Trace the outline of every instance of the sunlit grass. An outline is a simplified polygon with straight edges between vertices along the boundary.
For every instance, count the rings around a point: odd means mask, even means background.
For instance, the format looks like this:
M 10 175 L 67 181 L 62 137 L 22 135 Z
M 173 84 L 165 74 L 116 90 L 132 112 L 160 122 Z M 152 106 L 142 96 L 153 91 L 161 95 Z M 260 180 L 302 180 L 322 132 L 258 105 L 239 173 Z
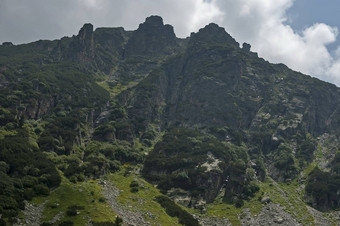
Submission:
M 96 222 L 103 222 L 105 221 L 114 222 L 116 215 L 112 210 L 110 206 L 105 202 L 98 201 L 103 197 L 101 193 L 102 189 L 100 185 L 98 185 L 96 181 L 79 182 L 76 184 L 71 183 L 64 177 L 60 186 L 56 189 L 45 199 L 41 197 L 34 199 L 34 203 L 38 204 L 46 201 L 42 219 L 41 218 L 41 222 L 45 222 L 50 221 L 53 217 L 62 212 L 61 217 L 61 221 L 72 221 L 76 225 L 86 225 L 89 221 L 91 219 Z M 75 216 L 67 216 L 66 212 L 69 206 L 73 206 L 74 204 L 85 208 L 78 210 L 79 214 Z

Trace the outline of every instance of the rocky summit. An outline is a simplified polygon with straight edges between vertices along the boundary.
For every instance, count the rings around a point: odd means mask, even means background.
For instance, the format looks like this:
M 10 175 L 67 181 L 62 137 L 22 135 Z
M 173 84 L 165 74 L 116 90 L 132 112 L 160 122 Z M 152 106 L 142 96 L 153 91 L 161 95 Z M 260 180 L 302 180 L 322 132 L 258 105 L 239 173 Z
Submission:
M 0 47 L 0 225 L 340 225 L 340 89 L 334 85 L 294 71 L 282 64 L 273 64 L 259 57 L 247 42 L 241 45 L 221 27 L 211 23 L 185 39 L 177 38 L 171 25 L 165 24 L 160 16 L 150 16 L 134 31 L 127 31 L 123 28 L 93 28 L 93 24 L 85 24 L 76 35 L 52 41 L 42 40 L 18 46 L 6 41 Z

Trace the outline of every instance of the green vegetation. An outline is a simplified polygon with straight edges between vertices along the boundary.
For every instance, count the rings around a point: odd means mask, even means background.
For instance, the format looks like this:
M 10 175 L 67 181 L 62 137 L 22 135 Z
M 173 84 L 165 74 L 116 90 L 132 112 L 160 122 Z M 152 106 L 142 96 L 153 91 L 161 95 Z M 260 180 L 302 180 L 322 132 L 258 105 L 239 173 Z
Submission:
M 254 216 L 259 214 L 264 206 L 260 201 L 263 195 L 263 191 L 259 191 L 254 194 L 253 197 L 250 197 L 245 200 L 241 200 L 243 201 L 243 205 L 237 208 L 235 204 L 227 203 L 223 201 L 223 195 L 224 197 L 223 191 L 214 201 L 214 202 L 207 204 L 207 210 L 206 214 L 202 215 L 202 217 L 206 216 L 211 217 L 223 218 L 227 218 L 232 225 L 240 225 L 240 219 L 242 219 L 243 213 L 242 211 L 246 208 L 249 208 L 251 214 Z M 198 214 L 200 213 L 193 212 L 192 213 Z
M 73 222 L 74 225 L 82 225 L 87 223 L 89 218 L 94 222 L 115 222 L 115 215 L 109 205 L 105 202 L 99 200 L 104 198 L 101 193 L 102 189 L 97 180 L 92 180 L 85 182 L 79 182 L 76 184 L 71 183 L 65 178 L 63 178 L 62 182 L 58 188 L 52 191 L 47 198 L 39 198 L 33 199 L 33 203 L 45 203 L 45 206 L 43 214 L 42 222 L 47 222 L 53 219 L 57 215 L 61 213 L 60 217 L 60 221 L 66 221 Z
M 298 137 L 297 142 L 299 144 L 297 148 L 297 153 L 296 155 L 299 160 L 300 164 L 301 165 L 305 165 L 310 162 L 313 161 L 314 156 L 314 152 L 316 148 L 316 143 L 311 134 L 306 134 L 306 136 L 302 137 L 300 136 Z
M 55 167 L 52 163 L 39 149 L 37 145 L 34 141 L 34 136 L 28 125 L 18 126 L 14 123 L 7 123 L 5 128 L 9 128 L 9 124 L 11 124 L 10 129 L 16 133 L 5 133 L 0 141 L 0 174 L 1 178 L 0 185 L 0 213 L 6 218 L 15 217 L 18 213 L 19 210 L 24 208 L 23 200 L 32 200 L 33 197 L 38 196 L 45 196 L 49 195 L 51 189 L 59 186 L 61 179 Z
M 337 209 L 340 208 L 340 199 L 339 195 L 340 179 L 340 174 L 332 174 L 328 172 L 322 172 L 317 166 L 309 173 L 306 188 L 306 195 L 312 198 L 313 202 L 309 203 L 313 206 L 322 210 L 326 210 L 329 208 Z
M 139 190 L 139 185 L 137 181 L 132 181 L 130 185 L 130 189 L 131 187 L 130 191 L 134 193 L 138 192 Z
M 166 211 L 168 215 L 172 217 L 176 217 L 179 219 L 179 223 L 188 226 L 195 226 L 199 225 L 198 221 L 197 220 L 193 218 L 193 216 L 181 208 L 176 204 L 169 198 L 163 195 L 159 196 L 158 195 L 155 199 Z

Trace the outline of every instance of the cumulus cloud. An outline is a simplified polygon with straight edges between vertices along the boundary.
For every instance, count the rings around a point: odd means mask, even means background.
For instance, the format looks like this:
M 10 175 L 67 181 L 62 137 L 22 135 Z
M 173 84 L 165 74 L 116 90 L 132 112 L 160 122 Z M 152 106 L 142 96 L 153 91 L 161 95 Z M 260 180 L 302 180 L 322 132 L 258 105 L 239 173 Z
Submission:
M 333 52 L 329 52 L 327 46 L 336 40 L 338 33 L 337 29 L 322 23 L 317 23 L 300 31 L 295 31 L 288 23 L 287 10 L 294 5 L 294 0 L 278 0 L 274 1 L 264 0 L 160 0 L 127 0 L 121 1 L 98 0 L 0 0 L 0 42 L 9 41 L 16 43 L 30 42 L 40 39 L 54 39 L 75 34 L 84 23 L 90 22 L 96 27 L 113 27 L 122 26 L 129 30 L 134 30 L 148 15 L 161 15 L 165 22 L 174 26 L 177 36 L 184 37 L 213 21 L 223 27 L 238 41 L 250 43 L 253 51 L 258 52 L 260 56 L 274 63 L 283 63 L 295 70 L 335 83 L 340 87 L 340 48 Z
M 306 28 L 301 31 L 294 31 L 287 23 L 287 10 L 294 4 L 294 0 L 279 0 L 275 1 L 261 0 L 240 0 L 236 1 L 230 0 L 216 0 L 210 3 L 214 4 L 224 12 L 223 17 L 222 24 L 238 41 L 252 43 L 253 50 L 259 53 L 259 55 L 274 63 L 284 63 L 293 69 L 319 78 L 336 84 L 340 87 L 340 48 L 336 54 L 331 54 L 327 48 L 328 44 L 335 42 L 338 32 L 337 28 L 331 27 L 322 23 L 318 23 Z

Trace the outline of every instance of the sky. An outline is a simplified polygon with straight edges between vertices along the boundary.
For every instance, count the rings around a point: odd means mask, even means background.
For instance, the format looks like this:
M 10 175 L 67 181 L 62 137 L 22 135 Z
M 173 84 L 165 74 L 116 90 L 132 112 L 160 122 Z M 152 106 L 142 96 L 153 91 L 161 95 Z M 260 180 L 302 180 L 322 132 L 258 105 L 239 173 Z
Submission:
M 295 70 L 335 84 L 340 87 L 340 39 L 339 35 L 340 23 L 340 7 L 339 0 L 223 0 L 0 0 L 0 43 L 10 41 L 16 44 L 26 43 L 42 39 L 59 39 L 65 36 L 71 36 L 77 33 L 84 23 L 91 23 L 96 27 L 123 27 L 127 30 L 135 30 L 149 15 L 157 15 L 162 16 L 165 23 L 173 25 L 177 37 L 188 37 L 191 32 L 195 32 L 212 21 L 222 27 L 240 43 L 246 42 L 252 45 L 252 51 L 257 52 L 260 56 L 273 63 L 283 63 Z

